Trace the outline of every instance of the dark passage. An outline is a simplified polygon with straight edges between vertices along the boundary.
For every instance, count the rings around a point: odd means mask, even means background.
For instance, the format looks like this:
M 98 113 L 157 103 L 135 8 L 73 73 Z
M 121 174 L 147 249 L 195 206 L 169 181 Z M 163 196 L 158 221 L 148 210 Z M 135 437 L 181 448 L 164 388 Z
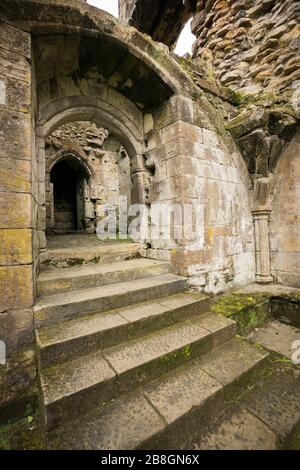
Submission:
M 61 161 L 55 165 L 51 173 L 51 183 L 53 183 L 54 207 L 54 230 L 61 232 L 65 232 L 77 230 L 77 206 L 76 201 L 77 181 L 77 177 L 76 173 L 67 161 Z

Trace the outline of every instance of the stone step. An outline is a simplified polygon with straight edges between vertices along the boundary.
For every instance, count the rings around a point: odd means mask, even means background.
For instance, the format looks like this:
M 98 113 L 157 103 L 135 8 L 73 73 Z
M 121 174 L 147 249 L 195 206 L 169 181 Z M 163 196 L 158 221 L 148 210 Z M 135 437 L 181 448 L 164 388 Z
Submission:
M 94 402 L 95 408 L 93 412 L 72 422 L 49 434 L 50 448 L 57 449 L 129 450 L 136 449 L 174 449 L 184 447 L 184 443 L 194 432 L 198 432 L 200 427 L 206 428 L 208 419 L 212 416 L 218 415 L 226 404 L 233 384 L 244 383 L 251 381 L 256 371 L 262 367 L 266 360 L 267 354 L 243 340 L 235 338 L 220 346 L 200 358 L 174 370 L 145 385 L 132 393 L 128 393 L 101 407 L 101 399 L 96 398 Z M 226 369 L 219 371 L 215 366 L 215 361 L 226 363 Z
M 46 367 L 51 364 L 66 361 L 94 351 L 112 346 L 118 343 L 123 342 L 174 324 L 176 322 L 183 321 L 194 315 L 198 315 L 205 312 L 209 309 L 211 299 L 203 294 L 187 292 L 181 293 L 136 304 L 131 306 L 78 318 L 41 328 L 36 331 L 39 362 L 41 367 Z M 214 315 L 209 326 L 219 328 L 219 315 Z M 235 323 L 231 322 L 232 326 L 235 333 Z M 219 336 L 222 330 L 218 330 Z
M 136 243 L 129 243 L 125 242 L 121 243 L 101 242 L 94 242 L 91 246 L 84 243 L 82 245 L 76 244 L 68 246 L 60 246 L 48 247 L 47 252 L 47 258 L 43 266 L 53 266 L 59 268 L 67 268 L 75 266 L 81 266 L 89 264 L 104 263 L 116 262 L 120 261 L 129 260 L 133 258 L 139 257 L 140 245 Z M 73 238 L 76 242 L 76 237 Z
M 141 258 L 137 258 L 128 261 L 124 261 L 106 264 L 87 265 L 73 268 L 65 269 L 49 268 L 42 271 L 38 278 L 37 287 L 37 292 L 38 296 L 45 296 L 57 293 L 77 290 L 78 289 L 91 288 L 101 286 L 132 280 L 150 277 L 169 273 L 170 269 L 170 265 L 166 262 Z
M 202 320 L 201 315 L 193 320 L 181 322 L 146 336 L 111 347 L 41 371 L 41 387 L 43 392 L 45 409 L 45 420 L 47 427 L 52 428 L 73 417 L 75 409 L 80 409 L 81 413 L 87 412 L 96 400 L 102 403 L 134 388 L 146 381 L 158 377 L 162 374 L 212 349 L 215 340 L 220 342 L 234 335 L 233 321 L 218 316 L 218 324 L 209 329 L 207 315 Z M 227 328 L 228 334 L 224 334 Z
M 163 297 L 173 293 L 180 292 L 186 289 L 187 285 L 187 279 L 183 277 L 171 274 L 167 274 L 144 279 L 122 282 L 111 285 L 98 287 L 91 289 L 83 289 L 78 291 L 55 294 L 50 296 L 40 298 L 34 308 L 35 324 L 36 328 L 56 323 L 93 312 L 102 312 L 130 305 L 140 301 L 144 301 L 159 297 Z
M 300 370 L 286 363 L 278 363 L 273 364 L 269 361 L 267 374 L 259 379 L 251 390 L 247 391 L 236 404 L 232 405 L 212 421 L 203 435 L 190 444 L 189 448 L 196 450 L 262 450 L 285 449 L 300 450 L 300 439 L 299 435 L 300 423 Z

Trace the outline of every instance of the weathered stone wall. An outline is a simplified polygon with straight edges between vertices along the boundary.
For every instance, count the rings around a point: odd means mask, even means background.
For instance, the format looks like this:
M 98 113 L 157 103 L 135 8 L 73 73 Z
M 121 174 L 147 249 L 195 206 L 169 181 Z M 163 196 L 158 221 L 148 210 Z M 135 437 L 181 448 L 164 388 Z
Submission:
M 197 220 L 193 219 L 184 224 L 186 231 L 180 241 L 174 239 L 170 242 L 163 239 L 151 240 L 151 248 L 147 251 L 150 256 L 170 259 L 176 271 L 191 278 L 191 283 L 209 292 L 218 292 L 231 287 L 252 282 L 255 276 L 255 268 L 253 222 L 251 212 L 251 182 L 242 158 L 230 139 L 226 140 L 203 115 L 197 115 L 198 108 L 194 108 L 191 100 L 183 97 L 173 97 L 170 102 L 156 113 L 154 117 L 155 125 L 148 142 L 147 166 L 153 169 L 154 174 L 150 188 L 149 200 L 153 206 L 163 202 L 169 206 L 191 204 L 198 208 L 199 212 Z M 167 220 L 163 231 L 170 232 Z M 197 232 L 197 236 L 189 236 Z
M 119 0 L 119 15 L 120 19 L 129 22 L 132 26 L 136 27 L 141 31 L 150 35 L 156 41 L 162 42 L 172 49 L 175 46 L 180 33 L 188 20 L 191 16 L 191 6 L 196 2 L 192 0 Z
M 131 183 L 130 176 L 130 164 L 128 155 L 121 147 L 121 143 L 104 129 L 90 122 L 72 122 L 61 127 L 50 135 L 46 141 L 46 189 L 47 229 L 53 229 L 54 225 L 53 196 L 50 181 L 50 173 L 56 162 L 73 155 L 87 168 L 90 174 L 85 176 L 86 181 L 83 195 L 84 215 L 85 222 L 81 228 L 91 232 L 95 231 L 97 220 L 102 218 L 107 208 L 118 209 L 120 195 L 128 196 L 128 204 L 130 204 Z M 82 171 L 84 175 L 84 167 Z
M 33 248 L 36 238 L 37 224 L 33 216 L 35 210 L 36 190 L 32 183 L 32 143 L 31 100 L 31 40 L 29 34 L 13 27 L 0 23 L 0 190 L 0 340 L 6 344 L 7 365 L 0 365 L 0 406 L 8 404 L 18 396 L 25 394 L 35 378 L 35 363 L 33 349 L 33 317 L 32 308 L 34 301 L 33 264 L 34 266 Z
M 255 94 L 262 92 L 277 95 L 286 94 L 290 96 L 292 92 L 291 85 L 300 78 L 300 61 L 299 57 L 300 39 L 300 31 L 299 22 L 300 6 L 298 0 L 221 0 L 207 1 L 199 0 L 192 24 L 192 29 L 197 38 L 194 48 L 194 57 L 204 60 L 215 78 L 219 80 L 222 85 L 226 85 L 243 93 L 251 93 Z
M 272 204 L 272 210 L 270 218 L 270 238 L 271 252 L 272 272 L 276 281 L 282 284 L 296 287 L 300 287 L 300 132 L 298 132 L 282 156 L 275 173 L 274 188 L 274 198 Z

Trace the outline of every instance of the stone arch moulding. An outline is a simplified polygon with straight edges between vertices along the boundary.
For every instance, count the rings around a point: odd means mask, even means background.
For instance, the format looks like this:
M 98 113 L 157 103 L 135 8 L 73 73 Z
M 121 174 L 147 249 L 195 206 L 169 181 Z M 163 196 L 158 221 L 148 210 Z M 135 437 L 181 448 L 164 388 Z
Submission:
M 94 171 L 87 158 L 72 149 L 64 149 L 57 152 L 50 157 L 46 165 L 46 171 L 50 173 L 53 168 L 58 162 L 71 158 L 76 159 L 81 166 L 86 178 L 94 178 Z
M 90 121 L 105 128 L 118 138 L 127 151 L 131 159 L 137 155 L 141 155 L 144 151 L 143 119 L 141 113 L 137 110 L 134 116 L 132 111 L 125 113 L 124 108 L 115 106 L 107 102 L 94 97 L 84 96 L 75 96 L 65 98 L 45 104 L 39 111 L 39 118 L 36 129 L 36 136 L 40 138 L 44 139 L 61 126 L 69 122 L 78 121 Z

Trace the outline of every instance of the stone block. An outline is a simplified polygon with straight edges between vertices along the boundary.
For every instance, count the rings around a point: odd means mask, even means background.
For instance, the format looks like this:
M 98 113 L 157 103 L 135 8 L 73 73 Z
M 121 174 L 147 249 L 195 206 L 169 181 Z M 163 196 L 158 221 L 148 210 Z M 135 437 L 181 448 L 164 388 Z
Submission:
M 3 77 L 1 71 L 0 78 L 0 83 L 5 83 L 5 100 L 0 101 L 0 105 L 3 105 L 12 110 L 27 113 L 29 112 L 31 103 L 31 89 L 29 83 L 14 77 L 9 76 Z M 1 60 L 0 65 L 1 67 Z
M 0 158 L 6 158 L 30 160 L 31 158 L 31 124 L 29 115 L 13 111 L 5 110 L 0 108 L 0 137 L 2 136 L 6 138 L 1 138 Z
M 32 258 L 32 231 L 28 229 L 0 229 L 0 265 L 8 265 L 29 264 L 33 261 Z
M 17 160 L 9 158 L 0 158 L 0 192 L 22 192 L 29 193 L 31 189 L 31 173 L 30 162 L 27 160 Z
M 175 95 L 169 99 L 169 101 L 160 108 L 156 112 L 154 116 L 155 126 L 155 130 L 159 130 L 179 120 L 187 123 L 194 124 L 194 114 L 193 101 L 189 98 L 182 96 Z
M 5 342 L 7 355 L 9 357 L 13 354 L 32 345 L 34 337 L 33 330 L 33 310 L 29 308 L 28 309 L 10 310 L 0 314 L 0 320 L 1 330 L 0 339 Z
M 24 83 L 24 85 L 30 86 L 31 78 L 31 68 L 27 60 L 23 57 L 17 54 L 11 52 L 1 48 L 0 53 L 0 68 L 2 76 L 11 78 Z
M 5 45 L 6 50 L 7 50 L 25 57 L 30 59 L 31 55 L 31 37 L 29 33 L 11 26 L 6 23 L 0 23 L 0 43 Z
M 33 269 L 32 265 L 27 265 L 23 266 L 0 266 L 0 289 L 1 293 L 0 304 L 0 311 L 6 311 L 10 309 L 19 309 L 32 307 L 34 302 L 33 293 Z
M 32 197 L 30 194 L 20 193 L 1 193 L 0 202 L 0 228 L 28 228 L 32 228 Z
M 191 142 L 203 143 L 203 129 L 200 128 L 188 123 L 181 121 L 177 121 L 162 129 L 160 133 L 161 137 L 162 144 L 167 144 L 172 141 L 181 138 L 185 139 Z

